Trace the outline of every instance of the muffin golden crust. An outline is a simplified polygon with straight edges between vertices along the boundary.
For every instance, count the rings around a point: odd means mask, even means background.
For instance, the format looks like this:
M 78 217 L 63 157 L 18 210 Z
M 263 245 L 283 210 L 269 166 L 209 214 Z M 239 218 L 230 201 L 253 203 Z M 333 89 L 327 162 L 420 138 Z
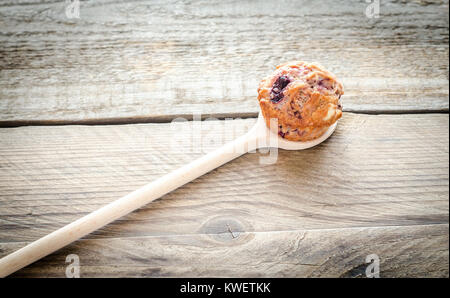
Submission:
M 308 141 L 319 137 L 342 116 L 342 105 L 340 99 L 344 93 L 342 84 L 338 82 L 335 76 L 316 63 L 309 63 L 301 61 L 293 61 L 278 66 L 273 74 L 261 81 L 258 90 L 258 98 L 263 116 L 264 116 L 267 126 L 270 127 L 270 119 L 274 118 L 278 119 L 278 129 L 277 133 L 283 138 L 294 141 Z

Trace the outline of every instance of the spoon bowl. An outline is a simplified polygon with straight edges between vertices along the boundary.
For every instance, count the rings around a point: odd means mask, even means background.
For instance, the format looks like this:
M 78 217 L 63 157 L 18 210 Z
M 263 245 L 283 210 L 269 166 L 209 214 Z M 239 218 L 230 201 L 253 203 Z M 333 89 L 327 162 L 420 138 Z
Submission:
M 303 142 L 295 141 L 291 141 L 283 138 L 268 128 L 261 112 L 259 112 L 258 119 L 255 125 L 249 132 L 250 135 L 256 135 L 258 139 L 258 148 L 269 147 L 275 147 L 286 150 L 302 150 L 310 148 L 315 146 L 323 142 L 331 136 L 335 130 L 337 125 L 337 122 L 330 126 L 326 132 L 318 138 L 308 141 Z

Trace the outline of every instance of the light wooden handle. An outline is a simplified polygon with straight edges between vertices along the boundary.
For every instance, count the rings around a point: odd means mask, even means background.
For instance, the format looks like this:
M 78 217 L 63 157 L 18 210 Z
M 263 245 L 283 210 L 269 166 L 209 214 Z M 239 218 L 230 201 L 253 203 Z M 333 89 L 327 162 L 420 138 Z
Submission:
M 5 257 L 0 260 L 0 277 L 4 277 L 40 259 L 65 246 L 96 230 L 121 217 L 176 189 L 181 186 L 214 169 L 232 160 L 249 151 L 256 149 L 256 137 L 250 131 L 249 133 L 222 147 L 180 168 L 105 206 L 55 231 L 48 235 L 41 238 Z

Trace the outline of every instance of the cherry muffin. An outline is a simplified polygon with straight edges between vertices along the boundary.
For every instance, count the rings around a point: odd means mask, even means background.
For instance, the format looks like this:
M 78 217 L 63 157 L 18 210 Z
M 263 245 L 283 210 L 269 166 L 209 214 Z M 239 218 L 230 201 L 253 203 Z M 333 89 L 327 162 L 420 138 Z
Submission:
M 342 105 L 340 99 L 344 93 L 342 84 L 337 80 L 335 76 L 316 63 L 310 63 L 299 61 L 295 61 L 279 65 L 273 74 L 261 81 L 258 90 L 258 98 L 263 116 L 264 116 L 267 126 L 270 127 L 270 119 L 274 118 L 278 119 L 278 134 L 285 139 L 293 141 L 308 141 L 319 137 L 342 116 Z

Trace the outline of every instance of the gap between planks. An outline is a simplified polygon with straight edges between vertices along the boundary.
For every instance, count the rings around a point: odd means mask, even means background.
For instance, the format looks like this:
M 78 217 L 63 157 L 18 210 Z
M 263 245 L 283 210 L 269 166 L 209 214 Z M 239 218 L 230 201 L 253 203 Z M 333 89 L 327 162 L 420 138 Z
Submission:
M 0 121 L 0 128 L 28 126 L 52 126 L 75 125 L 119 125 L 136 124 L 159 123 L 169 123 L 178 118 L 182 118 L 192 122 L 194 119 L 194 114 L 178 114 L 176 115 L 166 115 L 147 117 L 136 117 L 114 118 L 91 119 L 77 120 L 26 120 Z M 428 114 L 449 114 L 449 109 L 431 110 L 419 110 L 377 110 L 345 111 L 343 112 L 349 114 L 372 115 L 405 115 Z M 217 120 L 236 119 L 244 119 L 257 118 L 259 113 L 249 112 L 247 113 L 227 113 L 205 114 L 199 115 L 195 120 L 199 120 L 203 121 L 211 119 Z

